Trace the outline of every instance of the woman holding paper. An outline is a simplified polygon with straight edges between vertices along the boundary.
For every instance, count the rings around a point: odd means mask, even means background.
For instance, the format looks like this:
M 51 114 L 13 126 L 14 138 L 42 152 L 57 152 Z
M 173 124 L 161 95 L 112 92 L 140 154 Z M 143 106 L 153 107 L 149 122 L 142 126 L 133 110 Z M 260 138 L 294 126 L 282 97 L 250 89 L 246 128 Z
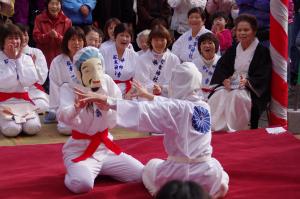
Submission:
M 220 59 L 217 64 L 214 74 L 211 81 L 212 85 L 217 85 L 215 91 L 208 101 L 211 108 L 212 118 L 212 130 L 217 131 L 224 130 L 232 132 L 238 130 L 248 129 L 250 124 L 251 129 L 257 128 L 260 115 L 261 115 L 270 99 L 271 62 L 270 54 L 268 49 L 261 45 L 256 37 L 257 23 L 255 17 L 248 15 L 241 15 L 235 20 L 236 35 L 239 42 L 237 45 L 230 48 L 226 52 Z

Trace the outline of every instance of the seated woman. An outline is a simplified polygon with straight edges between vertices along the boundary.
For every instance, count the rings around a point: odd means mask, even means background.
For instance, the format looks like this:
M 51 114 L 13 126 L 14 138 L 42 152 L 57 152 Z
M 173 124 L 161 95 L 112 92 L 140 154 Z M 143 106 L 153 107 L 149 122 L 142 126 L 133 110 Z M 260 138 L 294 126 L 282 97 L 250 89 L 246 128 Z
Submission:
M 135 79 L 139 81 L 151 92 L 156 95 L 160 95 L 167 96 L 168 94 L 168 84 L 170 80 L 170 73 L 172 69 L 175 65 L 179 64 L 180 62 L 179 58 L 168 49 L 171 42 L 171 37 L 169 31 L 165 27 L 161 25 L 157 25 L 151 30 L 148 40 L 148 44 L 151 49 L 146 52 L 137 58 L 138 62 L 135 75 Z
M 164 147 L 168 156 L 167 160 L 155 159 L 150 160 L 144 168 L 142 177 L 144 185 L 152 195 L 155 195 L 162 186 L 167 182 L 171 180 L 178 179 L 191 180 L 202 186 L 213 198 L 224 197 L 228 190 L 228 185 L 229 179 L 228 175 L 223 169 L 219 161 L 212 157 L 211 135 L 210 109 L 207 103 L 201 100 L 198 93 L 201 87 L 201 74 L 192 62 L 185 62 L 175 66 L 170 72 L 171 80 L 169 84 L 169 90 L 174 91 L 169 93 L 169 99 L 151 94 L 137 82 L 133 81 L 133 88 L 136 89 L 136 95 L 147 99 L 150 101 L 132 101 L 112 98 L 99 93 L 77 93 L 81 103 L 86 104 L 94 102 L 104 109 L 112 108 L 116 110 L 117 118 L 117 125 L 134 130 L 141 131 L 164 132 Z
M 109 75 L 115 82 L 120 88 L 122 92 L 122 96 L 125 97 L 126 93 L 130 90 L 130 81 L 134 77 L 135 73 L 135 68 L 137 64 L 136 62 L 138 57 L 138 55 L 135 51 L 130 48 L 128 48 L 131 43 L 133 36 L 132 28 L 124 23 L 119 23 L 114 29 L 114 34 L 115 42 L 108 46 L 100 49 L 100 51 L 104 57 L 105 65 L 105 73 Z
M 202 95 L 204 100 L 207 101 L 209 95 L 213 90 L 214 89 L 210 86 L 210 82 L 212 77 L 214 73 L 215 68 L 220 56 L 216 54 L 218 52 L 219 48 L 219 43 L 217 37 L 212 33 L 205 33 L 199 37 L 198 44 L 198 50 L 200 54 L 200 57 L 193 60 L 193 62 L 201 73 L 202 75 Z
M 28 87 L 32 87 L 39 79 L 35 65 L 31 57 L 23 53 L 23 34 L 17 26 L 12 24 L 7 24 L 0 27 L 1 32 L 0 43 L 0 110 L 0 130 L 3 135 L 10 137 L 14 137 L 23 132 L 29 135 L 37 134 L 41 129 L 40 119 L 35 111 L 36 108 L 34 103 L 30 97 L 28 91 Z
M 196 7 L 191 9 L 190 9 L 188 13 L 188 23 L 190 27 L 190 30 L 189 30 L 180 36 L 174 43 L 172 47 L 172 52 L 179 57 L 179 58 L 182 62 L 191 61 L 199 56 L 198 49 L 197 50 L 198 41 L 199 37 L 203 34 L 211 31 L 205 28 L 205 25 L 204 25 L 206 17 L 205 16 L 205 12 L 200 7 Z
M 34 85 L 30 87 L 28 91 L 30 97 L 38 108 L 37 112 L 40 113 L 45 113 L 49 108 L 49 95 L 47 94 L 42 86 L 46 80 L 48 75 L 48 69 L 46 59 L 44 55 L 41 50 L 37 48 L 31 47 L 28 45 L 29 41 L 29 37 L 28 33 L 29 31 L 29 27 L 21 24 L 16 25 L 19 27 L 23 34 L 23 53 L 30 56 L 32 59 L 35 65 L 36 70 L 38 75 L 38 80 Z
M 254 16 L 248 15 L 241 15 L 235 20 L 236 34 L 239 44 L 230 48 L 226 52 L 219 60 L 210 84 L 216 84 L 221 87 L 216 89 L 215 91 L 208 101 L 211 108 L 212 118 L 212 130 L 217 131 L 221 130 L 232 131 L 247 129 L 250 121 L 251 129 L 257 128 L 260 115 L 261 115 L 270 99 L 271 64 L 271 60 L 269 50 L 260 44 L 256 36 L 257 26 L 257 22 Z
M 49 77 L 50 83 L 49 106 L 49 113 L 45 117 L 45 123 L 50 122 L 55 119 L 55 115 L 57 110 L 59 106 L 60 91 L 60 87 L 65 83 L 76 82 L 77 80 L 74 68 L 72 63 L 73 57 L 77 51 L 84 47 L 86 44 L 85 36 L 83 30 L 79 27 L 73 26 L 68 29 L 63 38 L 62 45 L 62 53 L 54 58 L 51 64 L 50 68 Z M 58 128 L 59 133 L 63 134 L 70 135 L 72 129 L 66 125 L 62 122 L 58 120 L 57 130 Z

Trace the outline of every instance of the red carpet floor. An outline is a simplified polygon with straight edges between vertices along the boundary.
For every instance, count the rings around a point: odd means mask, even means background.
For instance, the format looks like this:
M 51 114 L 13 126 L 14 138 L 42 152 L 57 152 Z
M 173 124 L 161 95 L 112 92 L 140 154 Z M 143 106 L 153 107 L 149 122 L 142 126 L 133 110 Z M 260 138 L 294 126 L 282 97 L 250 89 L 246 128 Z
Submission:
M 288 133 L 279 135 L 269 135 L 263 130 L 258 130 L 254 131 L 244 131 L 230 134 L 220 133 L 213 134 L 213 139 L 212 143 L 214 148 L 213 156 L 219 160 L 229 174 L 230 178 L 230 190 L 226 199 L 300 199 L 300 141 L 296 139 Z M 149 199 L 151 198 L 141 183 L 121 183 L 108 178 L 97 178 L 94 189 L 91 193 L 80 195 L 75 195 L 71 193 L 65 188 L 63 183 L 64 175 L 64 169 L 61 157 L 61 144 L 52 144 L 50 145 L 37 145 L 6 147 L 0 147 L 0 199 L 25 198 L 31 199 L 40 198 L 90 198 L 113 199 Z M 117 143 L 128 153 L 145 163 L 150 159 L 155 157 L 162 158 L 166 157 L 162 145 L 162 137 L 151 137 L 149 138 L 144 138 L 125 140 L 118 140 Z

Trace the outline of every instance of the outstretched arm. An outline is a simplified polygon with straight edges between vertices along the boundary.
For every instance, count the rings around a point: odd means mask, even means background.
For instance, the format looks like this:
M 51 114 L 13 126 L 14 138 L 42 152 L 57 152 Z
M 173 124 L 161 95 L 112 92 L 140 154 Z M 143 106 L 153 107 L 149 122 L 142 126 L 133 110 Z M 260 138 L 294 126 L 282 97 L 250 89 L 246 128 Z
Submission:
M 108 96 L 104 94 L 92 92 L 90 91 L 83 91 L 77 88 L 75 88 L 75 92 L 76 98 L 75 107 L 79 109 L 79 108 L 84 107 L 89 103 L 95 103 L 99 108 L 103 110 L 107 110 L 111 108 L 114 109 L 116 104 L 116 99 Z M 146 99 L 150 101 L 154 100 L 154 95 L 148 92 L 138 81 L 134 80 L 130 83 L 132 84 L 132 88 L 130 92 L 130 98 L 137 97 L 145 98 Z
M 130 93 L 131 95 L 131 97 L 141 97 L 146 99 L 150 101 L 152 101 L 154 99 L 154 95 L 153 94 L 148 92 L 147 89 L 142 86 L 141 83 L 135 80 L 134 79 L 131 83 L 132 87 L 132 89 Z

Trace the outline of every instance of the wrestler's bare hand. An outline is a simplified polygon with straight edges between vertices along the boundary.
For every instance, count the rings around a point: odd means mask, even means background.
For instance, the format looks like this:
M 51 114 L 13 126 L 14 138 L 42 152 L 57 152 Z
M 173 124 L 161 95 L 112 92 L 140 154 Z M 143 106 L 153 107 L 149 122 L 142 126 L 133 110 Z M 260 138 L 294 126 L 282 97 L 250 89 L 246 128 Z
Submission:
M 149 93 L 141 84 L 141 83 L 135 80 L 134 80 L 132 81 L 131 82 L 132 88 L 136 90 L 135 91 L 131 96 L 132 97 L 140 97 L 145 98 L 149 100 L 153 100 L 154 97 L 153 94 Z
M 106 104 L 107 102 L 107 96 L 99 93 L 97 93 L 90 91 L 83 91 L 77 88 L 76 87 L 74 92 L 76 96 L 78 96 L 80 102 L 85 103 L 93 103 Z

